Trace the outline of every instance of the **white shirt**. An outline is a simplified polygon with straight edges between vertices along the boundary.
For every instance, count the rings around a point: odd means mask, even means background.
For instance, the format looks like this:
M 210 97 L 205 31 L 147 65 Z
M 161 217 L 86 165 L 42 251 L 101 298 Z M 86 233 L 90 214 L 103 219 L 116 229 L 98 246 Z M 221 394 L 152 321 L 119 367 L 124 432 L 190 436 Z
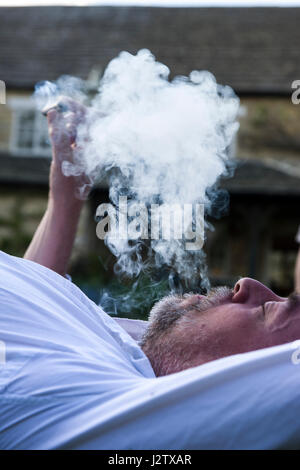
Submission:
M 137 344 L 115 320 L 107 315 L 91 301 L 71 282 L 48 269 L 32 262 L 0 253 L 0 349 L 0 449 L 213 449 L 300 447 L 300 367 L 292 363 L 291 355 L 300 345 L 294 343 L 226 358 L 161 378 L 156 378 L 148 360 Z

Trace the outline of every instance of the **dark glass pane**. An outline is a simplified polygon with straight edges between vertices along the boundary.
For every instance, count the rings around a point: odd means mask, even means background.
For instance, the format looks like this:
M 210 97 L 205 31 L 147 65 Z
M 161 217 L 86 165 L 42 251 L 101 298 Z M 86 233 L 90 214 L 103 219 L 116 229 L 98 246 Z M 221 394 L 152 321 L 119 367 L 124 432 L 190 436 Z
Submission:
M 18 139 L 17 143 L 19 148 L 32 148 L 33 144 L 34 121 L 35 112 L 30 110 L 20 112 L 19 120 Z

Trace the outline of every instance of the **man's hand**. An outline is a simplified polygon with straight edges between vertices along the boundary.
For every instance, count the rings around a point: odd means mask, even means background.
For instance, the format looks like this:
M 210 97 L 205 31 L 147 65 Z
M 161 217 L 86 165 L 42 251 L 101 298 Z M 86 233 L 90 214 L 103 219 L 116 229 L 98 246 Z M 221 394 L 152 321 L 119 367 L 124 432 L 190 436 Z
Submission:
M 75 101 L 66 97 L 61 97 L 47 113 L 50 140 L 52 145 L 52 155 L 53 157 L 51 165 L 49 184 L 50 190 L 49 195 L 49 199 L 54 202 L 59 201 L 60 205 L 63 201 L 75 202 L 80 205 L 79 201 L 85 199 L 91 186 L 86 176 L 77 176 L 73 175 L 67 176 L 63 173 L 62 167 L 68 170 L 68 166 L 73 164 L 75 152 L 80 157 L 80 149 L 76 143 L 76 135 L 78 125 L 85 121 L 87 108 Z M 63 112 L 58 111 L 60 107 L 66 111 Z
M 78 222 L 84 198 L 87 194 L 88 181 L 86 177 L 66 176 L 62 171 L 62 164 L 68 165 L 73 163 L 74 153 L 80 151 L 76 145 L 76 129 L 79 123 L 85 118 L 86 108 L 68 98 L 64 98 L 63 103 L 68 109 L 64 114 L 53 108 L 47 112 L 47 116 L 52 147 L 53 159 L 51 164 L 49 184 L 49 197 L 47 210 L 23 258 L 25 258 L 50 268 L 60 274 L 65 275 L 75 236 Z

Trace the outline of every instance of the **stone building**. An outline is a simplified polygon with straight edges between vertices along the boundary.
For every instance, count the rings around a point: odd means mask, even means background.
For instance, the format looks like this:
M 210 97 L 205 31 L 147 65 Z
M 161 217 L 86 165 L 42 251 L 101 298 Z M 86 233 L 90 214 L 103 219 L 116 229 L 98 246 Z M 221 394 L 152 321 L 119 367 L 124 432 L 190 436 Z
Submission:
M 92 90 L 108 62 L 123 49 L 133 53 L 142 48 L 148 48 L 155 54 L 158 60 L 168 65 L 174 75 L 188 74 L 193 69 L 211 70 L 219 83 L 231 85 L 241 99 L 242 109 L 239 132 L 234 149 L 237 165 L 235 177 L 221 182 L 230 193 L 230 207 L 226 216 L 213 222 L 216 230 L 208 235 L 206 247 L 211 278 L 214 283 L 232 283 L 240 276 L 256 277 L 283 294 L 292 290 L 293 267 L 297 247 L 293 239 L 300 220 L 300 107 L 291 103 L 292 82 L 300 78 L 299 41 L 300 8 L 159 8 L 137 7 L 27 7 L 23 8 L 0 8 L 1 21 L 0 38 L 0 79 L 6 83 L 6 104 L 0 104 L 0 248 L 13 254 L 22 255 L 46 206 L 48 172 L 50 157 L 46 120 L 35 110 L 31 97 L 35 84 L 42 80 L 54 80 L 65 74 L 81 77 Z M 99 256 L 106 262 L 108 255 L 95 234 L 94 211 L 98 201 L 108 195 L 104 189 L 97 191 L 85 207 L 73 257 L 73 270 L 90 279 L 90 283 L 98 283 Z

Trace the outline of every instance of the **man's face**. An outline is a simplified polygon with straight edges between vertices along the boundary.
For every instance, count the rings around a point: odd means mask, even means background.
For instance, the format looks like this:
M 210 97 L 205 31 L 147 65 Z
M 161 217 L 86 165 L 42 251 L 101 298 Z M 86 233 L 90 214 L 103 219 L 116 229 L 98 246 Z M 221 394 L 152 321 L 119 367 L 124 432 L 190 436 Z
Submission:
M 300 338 L 300 295 L 293 294 L 288 298 L 283 298 L 278 296 L 265 286 L 259 282 L 249 278 L 242 278 L 235 286 L 233 290 L 227 289 L 214 292 L 208 297 L 210 302 L 208 306 L 206 296 L 191 295 L 182 301 L 182 306 L 192 307 L 191 313 L 192 323 L 184 325 L 178 330 L 179 335 L 183 328 L 191 328 L 190 335 L 195 335 L 199 342 L 199 363 L 203 363 L 211 360 L 230 355 L 277 345 L 295 340 Z

